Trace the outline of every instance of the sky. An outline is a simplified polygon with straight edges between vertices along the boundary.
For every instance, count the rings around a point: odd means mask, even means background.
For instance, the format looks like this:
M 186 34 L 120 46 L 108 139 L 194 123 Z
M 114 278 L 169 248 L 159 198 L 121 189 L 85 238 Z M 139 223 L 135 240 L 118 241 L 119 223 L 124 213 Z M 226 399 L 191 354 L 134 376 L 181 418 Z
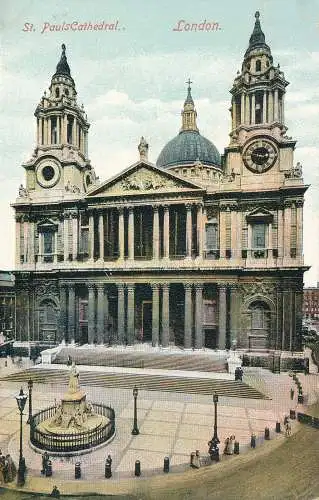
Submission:
M 87 2 L 80 0 L 45 2 L 38 0 L 11 0 L 1 7 L 0 18 L 1 55 L 0 78 L 0 180 L 1 184 L 0 209 L 1 224 L 0 269 L 14 269 L 14 216 L 10 203 L 15 201 L 20 183 L 25 184 L 25 172 L 21 164 L 31 157 L 35 144 L 35 107 L 49 85 L 61 53 L 61 44 L 66 43 L 68 60 L 78 93 L 78 102 L 83 103 L 91 125 L 89 133 L 89 156 L 98 176 L 104 181 L 138 160 L 137 146 L 141 136 L 145 136 L 150 146 L 149 159 L 155 163 L 163 146 L 178 133 L 181 123 L 180 113 L 186 94 L 186 80 L 190 77 L 193 82 L 192 91 L 198 115 L 198 125 L 201 133 L 215 144 L 221 153 L 229 143 L 230 121 L 230 88 L 243 59 L 254 24 L 254 12 L 259 9 L 262 28 L 274 58 L 290 83 L 286 96 L 286 123 L 289 135 L 298 141 L 294 160 L 302 163 L 305 183 L 311 185 L 306 194 L 304 212 L 304 246 L 305 264 L 311 266 L 304 279 L 306 286 L 314 286 L 319 280 L 319 87 L 319 0 L 243 0 L 239 1 L 173 0 L 94 0 Z M 117 24 L 117 30 L 75 31 L 55 31 L 56 26 L 73 23 Z M 219 22 L 219 29 L 208 31 L 176 31 L 180 25 Z

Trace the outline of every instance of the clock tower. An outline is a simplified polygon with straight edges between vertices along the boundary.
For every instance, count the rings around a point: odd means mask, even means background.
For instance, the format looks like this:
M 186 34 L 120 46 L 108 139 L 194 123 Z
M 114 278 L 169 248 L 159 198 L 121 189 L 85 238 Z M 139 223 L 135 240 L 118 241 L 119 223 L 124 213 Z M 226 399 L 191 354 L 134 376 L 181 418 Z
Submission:
M 282 183 L 286 175 L 293 167 L 293 153 L 296 142 L 286 135 L 284 103 L 286 88 L 289 84 L 279 66 L 275 66 L 270 48 L 265 41 L 265 36 L 261 28 L 259 12 L 256 11 L 254 28 L 249 41 L 249 45 L 245 53 L 241 71 L 238 71 L 231 90 L 232 97 L 231 106 L 231 121 L 230 144 L 226 151 L 226 168 L 229 173 L 239 175 L 241 188 L 252 186 L 258 187 L 262 178 L 262 185 L 274 188 Z
M 62 43 L 62 52 L 50 85 L 48 94 L 46 90 L 36 108 L 35 113 L 37 124 L 37 134 L 36 147 L 30 160 L 23 164 L 26 171 L 26 189 L 20 191 L 20 195 L 27 195 L 29 200 L 36 202 L 43 199 L 58 200 L 77 197 L 85 192 L 97 182 L 94 170 L 91 166 L 88 156 L 88 135 L 89 125 L 83 105 L 79 106 L 77 99 L 77 94 L 75 85 L 66 56 L 66 47 Z

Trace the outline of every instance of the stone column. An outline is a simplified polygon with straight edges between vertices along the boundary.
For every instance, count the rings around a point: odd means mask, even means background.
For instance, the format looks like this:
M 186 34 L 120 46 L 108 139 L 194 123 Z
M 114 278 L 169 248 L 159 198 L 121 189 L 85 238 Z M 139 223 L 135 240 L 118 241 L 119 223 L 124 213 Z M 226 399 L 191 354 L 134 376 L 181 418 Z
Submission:
M 38 133 L 39 131 L 38 140 L 38 144 L 41 145 L 43 144 L 42 125 L 43 123 L 43 118 L 40 118 L 39 120 L 39 124 Z
M 241 124 L 244 124 L 245 122 L 245 95 L 244 91 L 241 95 Z
M 186 254 L 187 258 L 191 258 L 192 256 L 192 205 L 187 203 L 186 208 Z
M 100 212 L 99 215 L 99 222 L 98 220 L 99 228 L 99 256 L 100 260 L 104 261 L 104 217 L 103 212 Z
M 226 212 L 224 207 L 220 207 L 220 222 L 219 226 L 220 240 L 220 258 L 225 258 L 226 254 Z
M 281 102 L 281 121 L 284 125 L 285 121 L 285 93 L 282 93 Z
M 288 200 L 286 200 L 284 206 L 284 235 L 283 239 L 284 245 L 284 257 L 290 258 L 291 236 L 291 202 Z
M 170 326 L 169 316 L 170 318 L 169 307 L 169 285 L 170 284 L 166 283 L 162 285 L 162 346 L 166 348 L 169 344 Z
M 59 116 L 57 116 L 57 144 L 60 144 L 61 142 L 61 117 Z
M 160 252 L 160 248 L 159 227 L 159 207 L 154 205 L 153 210 L 153 259 L 157 260 L 158 259 L 159 259 Z
M 29 221 L 28 217 L 24 217 L 24 223 L 23 227 L 24 233 L 24 241 L 23 239 L 24 245 L 23 253 L 24 257 L 24 263 L 27 263 L 29 259 L 28 258 L 28 227 Z
M 30 218 L 29 225 L 29 252 L 28 250 L 29 256 L 29 263 L 34 264 L 35 262 L 35 224 L 33 220 L 31 219 Z
M 165 205 L 164 208 L 163 230 L 164 258 L 169 258 L 169 237 L 170 233 L 169 222 L 169 206 Z
M 231 252 L 232 258 L 239 258 L 240 256 L 238 226 L 238 214 L 235 207 L 233 207 L 231 213 Z
M 72 213 L 72 260 L 75 261 L 77 260 L 78 250 L 78 216 L 76 212 Z
M 274 121 L 274 109 L 273 94 L 272 90 L 269 90 L 268 97 L 268 123 L 270 123 Z
M 93 212 L 91 212 L 89 216 L 89 256 L 90 260 L 94 261 L 94 219 Z
M 159 291 L 160 291 L 158 283 L 153 283 L 151 284 L 152 292 L 152 346 L 155 347 L 159 345 Z
M 255 105 L 256 107 L 255 100 L 255 93 L 253 93 L 251 97 L 252 101 L 251 102 L 251 124 L 255 124 L 255 108 L 256 110 Z
M 195 287 L 195 348 L 200 350 L 203 346 L 203 309 L 202 311 L 203 303 L 203 284 L 196 284 Z
M 124 209 L 121 207 L 119 207 L 118 210 L 118 214 L 119 220 L 118 218 L 119 230 L 119 257 L 120 259 L 124 259 Z
M 277 237 L 278 257 L 282 257 L 284 256 L 284 252 L 283 229 L 283 210 L 281 209 L 279 209 L 277 213 L 278 221 Z
M 232 129 L 233 131 L 236 127 L 236 104 L 235 99 L 233 96 L 232 103 L 231 113 L 232 123 Z
M 125 312 L 124 291 L 124 285 L 123 283 L 119 283 L 117 284 L 118 294 L 118 319 L 117 323 L 118 327 L 118 343 L 122 345 L 124 344 L 125 334 L 124 328 L 125 326 Z
M 198 256 L 199 258 L 203 258 L 204 238 L 203 217 L 203 206 L 204 205 L 200 204 L 197 207 L 197 240 Z
M 66 262 L 68 260 L 69 256 L 69 221 L 68 214 L 64 214 L 63 225 L 63 242 L 64 258 L 64 262 Z
M 267 120 L 267 90 L 264 90 L 263 95 L 263 108 L 262 119 L 263 123 L 268 123 Z
M 192 346 L 192 287 L 191 283 L 185 283 L 184 286 L 185 293 L 184 310 L 184 347 L 189 350 Z
M 134 258 L 134 207 L 129 207 L 128 228 L 128 258 L 131 260 L 135 259 Z
M 268 258 L 271 257 L 272 257 L 273 241 L 272 234 L 272 222 L 269 222 L 268 227 L 268 239 L 267 244 L 268 252 Z
M 68 332 L 67 313 L 67 290 L 65 285 L 60 285 L 60 315 L 59 322 L 58 341 L 60 344 L 63 340 L 67 341 L 68 337 L 67 332 Z
M 296 235 L 296 254 L 298 258 L 302 257 L 303 253 L 303 201 L 299 199 L 296 203 Z
M 134 344 L 135 334 L 135 285 L 134 283 L 130 283 L 128 284 L 127 285 L 127 342 L 130 346 Z
M 16 216 L 15 221 L 16 225 L 15 227 L 16 231 L 15 232 L 15 240 L 16 238 L 15 245 L 15 252 L 16 250 L 15 257 L 15 265 L 17 269 L 20 265 L 20 255 L 21 249 L 20 251 L 21 241 L 21 220 L 19 216 Z
M 58 226 L 57 229 L 54 234 L 54 263 L 57 263 L 58 259 Z
M 96 339 L 95 338 L 95 285 L 94 285 L 90 283 L 87 285 L 88 289 L 88 342 L 89 344 L 93 344 Z
M 246 124 L 250 124 L 250 93 L 246 94 L 246 98 L 245 117 L 245 122 Z
M 226 286 L 224 285 L 220 285 L 219 288 L 219 331 L 218 344 L 218 348 L 224 350 L 226 346 L 226 315 L 227 311 L 226 306 Z
M 278 93 L 278 89 L 275 89 L 274 94 L 274 121 L 278 121 L 279 119 L 279 108 Z
M 106 344 L 110 344 L 111 342 L 111 338 L 110 340 L 111 333 L 109 329 L 109 305 L 108 292 L 108 288 L 106 288 L 104 294 L 104 334 L 103 343 Z
M 103 344 L 104 342 L 104 285 L 102 284 L 97 284 L 97 336 L 96 334 L 98 344 Z
M 235 340 L 237 345 L 238 334 L 240 327 L 240 307 L 239 300 L 240 298 L 238 286 L 237 284 L 232 284 L 230 287 L 230 332 L 231 340 L 230 338 L 231 346 Z
M 74 343 L 75 339 L 75 285 L 73 284 L 69 284 L 68 287 L 68 342 L 73 343 Z

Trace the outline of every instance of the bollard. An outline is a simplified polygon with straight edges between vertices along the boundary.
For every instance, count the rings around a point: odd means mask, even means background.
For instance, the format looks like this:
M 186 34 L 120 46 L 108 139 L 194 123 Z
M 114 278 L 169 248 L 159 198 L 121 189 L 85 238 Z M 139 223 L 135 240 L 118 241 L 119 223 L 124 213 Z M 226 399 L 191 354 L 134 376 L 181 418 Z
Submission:
M 164 457 L 164 464 L 163 471 L 164 473 L 168 473 L 169 471 L 169 457 Z
M 141 475 L 141 471 L 140 462 L 141 461 L 137 460 L 135 462 L 135 476 L 138 477 Z
M 251 448 L 256 448 L 256 435 L 252 434 L 251 437 L 251 443 L 250 441 Z
M 268 427 L 266 427 L 265 430 L 264 435 L 264 439 L 266 440 L 270 440 L 270 432 Z
M 111 468 L 111 464 L 107 461 L 106 460 L 105 467 L 105 478 L 111 478 L 112 474 Z
M 76 462 L 78 463 L 75 463 L 75 479 L 80 479 L 81 477 L 81 466 L 80 462 Z
M 52 475 L 52 464 L 51 460 L 48 460 L 46 464 L 45 475 L 47 477 L 51 477 Z
M 240 442 L 236 441 L 234 443 L 234 454 L 239 455 L 239 443 Z
M 292 410 L 291 408 L 290 413 L 290 419 L 294 420 L 295 418 L 296 420 L 296 414 L 295 410 Z
M 276 433 L 280 433 L 281 431 L 281 426 L 280 422 L 276 422 L 276 429 L 275 427 Z

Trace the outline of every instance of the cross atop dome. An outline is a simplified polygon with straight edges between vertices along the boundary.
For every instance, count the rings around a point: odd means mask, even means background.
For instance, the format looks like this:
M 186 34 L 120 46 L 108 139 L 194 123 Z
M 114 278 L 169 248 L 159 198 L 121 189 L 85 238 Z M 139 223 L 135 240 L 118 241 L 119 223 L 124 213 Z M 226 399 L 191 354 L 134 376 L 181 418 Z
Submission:
M 194 82 L 192 82 L 189 77 L 188 79 L 185 83 L 188 85 L 188 89 L 187 96 L 185 101 L 184 106 L 187 104 L 190 104 L 194 106 L 194 102 L 191 93 L 191 84 Z

